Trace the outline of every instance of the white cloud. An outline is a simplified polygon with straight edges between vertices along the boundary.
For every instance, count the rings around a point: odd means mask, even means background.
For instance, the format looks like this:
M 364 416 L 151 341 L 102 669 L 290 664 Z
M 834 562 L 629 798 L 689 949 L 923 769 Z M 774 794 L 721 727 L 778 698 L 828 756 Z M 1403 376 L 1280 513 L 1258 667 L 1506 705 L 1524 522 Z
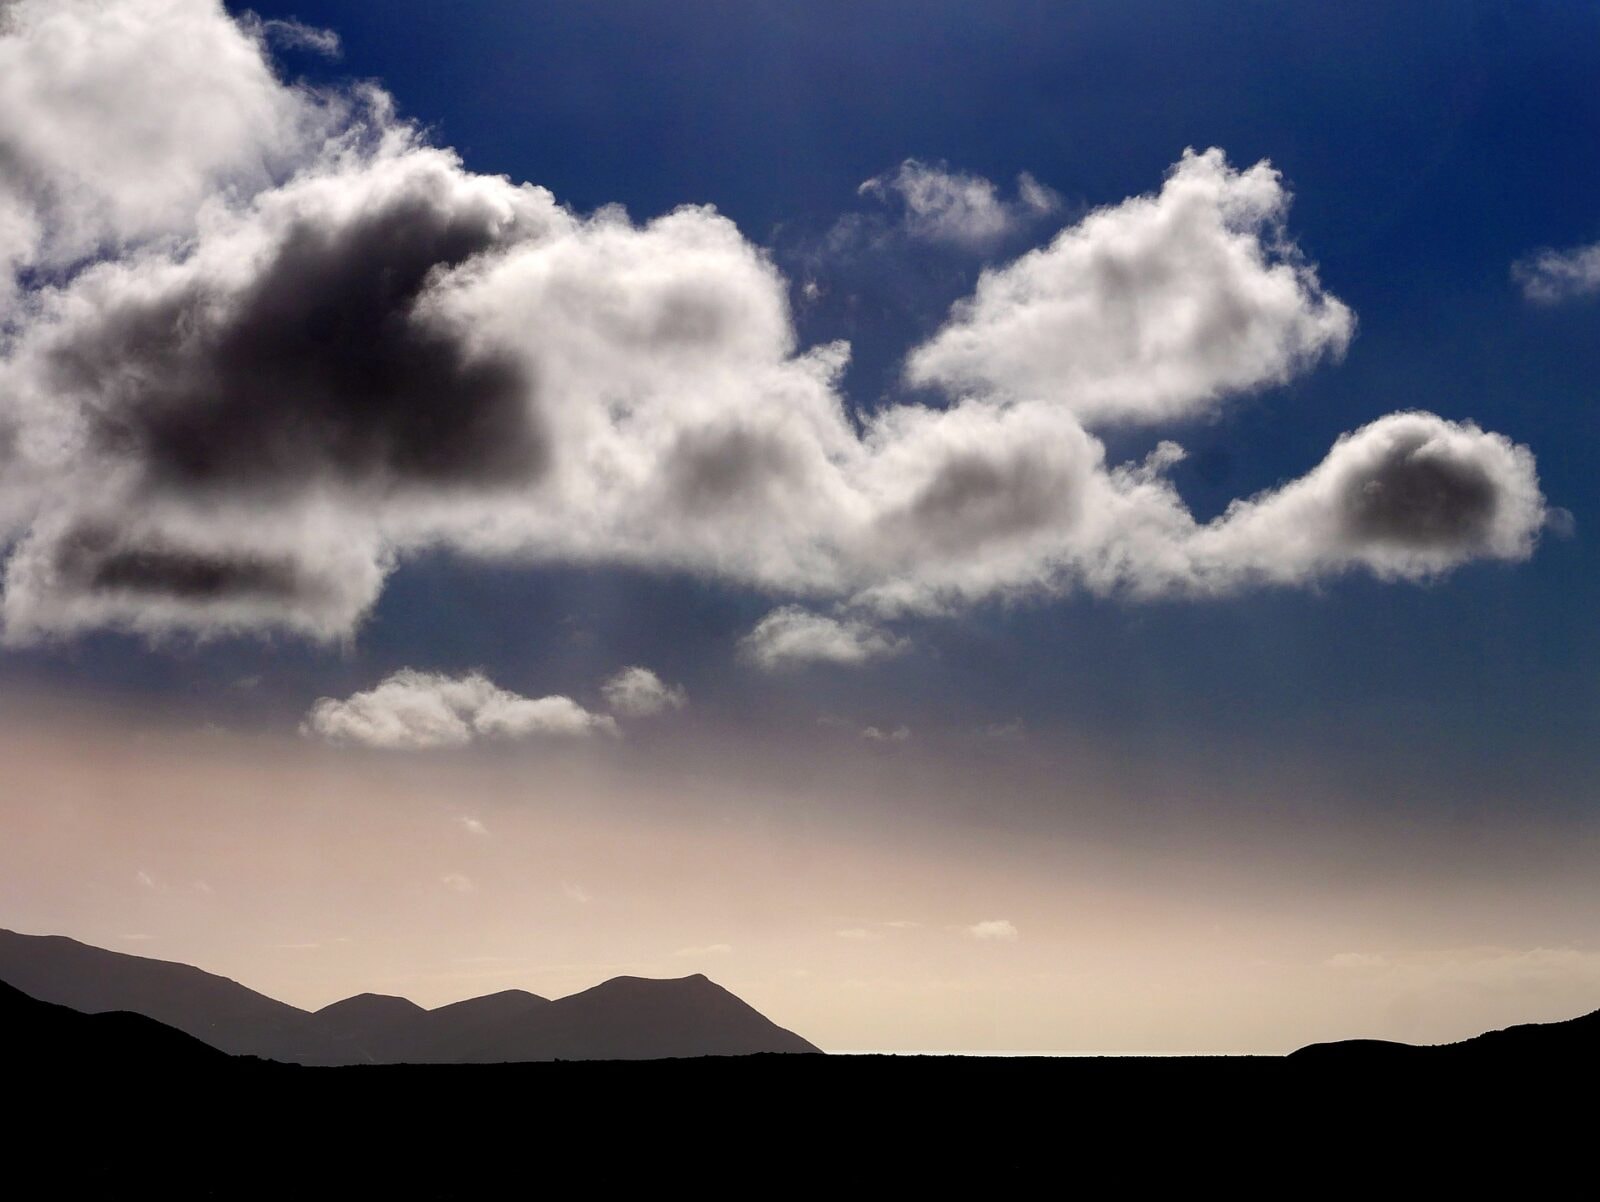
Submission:
M 1594 295 L 1600 292 L 1600 243 L 1563 250 L 1544 250 L 1518 261 L 1512 268 L 1512 276 L 1527 299 L 1538 303 L 1553 304 Z
M 563 894 L 570 900 L 581 905 L 589 904 L 594 899 L 590 893 L 579 885 L 565 882 L 562 887 Z
M 901 725 L 890 729 L 883 729 L 876 726 L 867 726 L 861 730 L 860 736 L 864 741 L 879 743 L 899 743 L 907 741 L 911 738 L 911 732 L 908 726 Z
M 321 698 L 313 705 L 300 730 L 331 742 L 387 749 L 461 748 L 480 737 L 512 740 L 538 736 L 577 737 L 618 731 L 611 717 L 590 713 L 569 698 L 558 696 L 530 699 L 500 688 L 477 672 L 458 677 L 402 669 L 372 689 L 343 700 Z
M 1186 152 L 1156 196 L 1137 197 L 1097 211 L 1043 247 L 983 276 L 973 297 L 957 306 L 948 325 L 909 357 L 908 376 L 913 383 L 1049 401 L 1073 411 L 1085 423 L 1148 423 L 1190 416 L 1213 409 L 1224 395 L 1284 382 L 1326 355 L 1340 355 L 1354 331 L 1349 308 L 1323 292 L 1313 269 L 1297 256 L 1281 231 L 1288 198 L 1277 172 L 1264 162 L 1242 172 L 1231 168 L 1220 151 Z
M 262 19 L 252 13 L 246 13 L 240 19 L 240 28 L 268 43 L 293 49 L 306 50 L 334 60 L 342 55 L 342 46 L 338 34 L 331 29 L 315 27 L 294 19 Z
M 768 614 L 741 640 L 741 653 L 752 662 L 767 670 L 785 669 L 811 663 L 854 665 L 904 652 L 908 644 L 877 627 L 857 619 L 838 619 L 814 613 L 795 606 L 785 606 Z
M 687 704 L 687 693 L 682 687 L 666 685 L 655 673 L 644 667 L 632 666 L 623 669 L 603 685 L 601 691 L 613 713 L 626 717 L 648 717 L 670 710 L 680 709 Z
M 1099 208 L 1042 248 L 991 271 L 907 365 L 911 378 L 950 392 L 949 405 L 893 404 L 858 420 L 837 388 L 848 346 L 798 346 L 786 282 L 766 255 L 712 208 L 688 206 L 641 224 L 615 208 L 578 216 L 540 187 L 473 173 L 403 122 L 376 88 L 316 96 L 275 79 L 261 40 L 208 0 L 20 0 L 0 36 L 0 156 L 9 166 L 0 193 L 0 288 L 28 287 L 25 306 L 0 303 L 0 546 L 8 549 L 0 622 L 13 644 L 109 627 L 152 636 L 283 631 L 335 643 L 353 636 L 398 562 L 428 547 L 507 562 L 629 565 L 705 575 L 778 595 L 782 603 L 743 642 L 756 664 L 862 663 L 906 648 L 876 621 L 1082 589 L 1104 595 L 1210 595 L 1260 584 L 1305 584 L 1351 569 L 1420 580 L 1474 559 L 1527 556 L 1545 513 L 1528 451 L 1492 434 L 1418 414 L 1387 419 L 1343 440 L 1309 476 L 1198 524 L 1163 474 L 1183 453 L 1168 442 L 1142 464 L 1113 464 L 1084 423 L 1176 420 L 1212 410 L 1230 395 L 1282 382 L 1343 350 L 1354 326 L 1348 309 L 1324 291 L 1283 225 L 1288 193 L 1268 163 L 1235 171 L 1218 151 L 1184 155 L 1158 193 Z M 413 679 L 377 702 L 325 701 L 307 724 L 379 746 L 458 745 L 479 736 L 601 729 L 602 721 L 564 697 L 532 700 L 495 690 L 466 709 Z M 981 230 L 994 222 L 982 181 L 916 168 L 904 201 L 935 228 Z M 1015 207 L 1047 208 L 1051 197 L 1024 180 Z M 1397 444 L 1426 424 L 1422 451 Z M 23 278 L 3 264 L 50 267 Z
M 187 232 L 197 212 L 227 187 L 260 188 L 320 138 L 331 115 L 313 95 L 279 84 L 250 34 L 224 18 L 215 0 L 11 0 L 0 16 L 0 145 L 6 166 L 0 184 L 0 330 L 6 318 L 7 265 L 61 267 L 93 253 L 97 248 Z
M 450 890 L 460 893 L 470 893 L 476 890 L 475 882 L 464 874 L 456 873 L 448 873 L 440 877 L 440 883 Z
M 1360 565 L 1381 578 L 1425 579 L 1475 559 L 1521 560 L 1529 556 L 1546 515 L 1532 454 L 1502 436 L 1483 432 L 1470 422 L 1454 423 L 1426 413 L 1392 414 L 1340 439 L 1321 465 L 1300 480 L 1231 506 L 1221 518 L 1196 533 L 1188 543 L 1186 573 L 1191 587 L 1232 590 L 1243 582 L 1306 583 Z
M 984 941 L 1014 942 L 1019 939 L 1019 932 L 1013 923 L 1007 920 L 983 920 L 965 928 L 973 938 Z
M 673 953 L 676 957 L 689 957 L 689 958 L 726 955 L 732 953 L 734 948 L 730 945 L 723 942 L 704 946 L 682 948 Z
M 1024 227 L 1029 222 L 1059 209 L 1060 197 L 1026 173 L 1018 178 L 1018 197 L 1013 201 L 1002 201 L 994 184 L 985 178 L 907 159 L 895 170 L 865 181 L 859 188 L 860 194 L 897 202 L 902 207 L 904 228 L 914 238 L 979 246 L 997 241 Z
M 489 832 L 485 824 L 475 817 L 463 815 L 458 818 L 459 824 L 470 834 L 477 836 L 486 836 Z
M 850 941 L 863 942 L 876 940 L 882 938 L 881 934 L 866 928 L 849 928 L 836 931 L 837 937 Z

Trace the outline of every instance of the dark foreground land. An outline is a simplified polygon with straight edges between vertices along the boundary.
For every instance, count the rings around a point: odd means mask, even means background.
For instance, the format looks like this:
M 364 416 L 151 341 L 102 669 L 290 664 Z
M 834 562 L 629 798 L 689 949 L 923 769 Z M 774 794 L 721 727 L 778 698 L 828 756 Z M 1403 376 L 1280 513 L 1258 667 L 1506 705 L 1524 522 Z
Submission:
M 719 1197 L 933 1193 L 1165 1196 L 1221 1187 L 1231 1196 L 1437 1195 L 1448 1187 L 1542 1197 L 1561 1176 L 1579 1175 L 1562 1194 L 1591 1188 L 1598 1016 L 1502 1032 L 1440 1050 L 1375 1044 L 1325 1045 L 1286 1057 L 1047 1059 L 775 1055 L 634 1062 L 306 1067 L 229 1056 L 139 1015 L 78 1013 L 9 991 L 0 996 L 7 1171 L 20 1197 L 525 1197 L 557 1190 L 601 1197 L 640 1186 Z

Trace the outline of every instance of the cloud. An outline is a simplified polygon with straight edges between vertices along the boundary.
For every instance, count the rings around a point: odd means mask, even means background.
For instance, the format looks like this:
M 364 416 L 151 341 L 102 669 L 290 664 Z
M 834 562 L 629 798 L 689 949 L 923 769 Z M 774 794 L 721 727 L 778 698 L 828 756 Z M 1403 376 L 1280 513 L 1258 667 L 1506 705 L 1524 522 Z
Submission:
M 865 928 L 849 928 L 836 931 L 836 936 L 842 939 L 859 942 L 872 941 L 882 938 L 881 934 Z
M 1027 739 L 1027 729 L 1022 719 L 1018 718 L 1005 722 L 991 723 L 977 728 L 974 733 L 983 738 L 1003 742 L 1021 742 Z
M 113 7 L 98 0 L 12 0 L 0 15 L 0 267 L 0 332 L 6 325 L 11 268 L 60 269 L 104 249 L 190 231 L 195 213 L 228 188 L 254 189 L 266 186 L 324 136 L 340 106 L 307 91 L 281 85 L 249 31 L 225 18 L 215 0 L 128 0 Z
M 907 159 L 895 170 L 865 181 L 858 189 L 859 194 L 895 203 L 902 209 L 904 229 L 912 238 L 977 246 L 997 242 L 1035 220 L 1060 209 L 1060 197 L 1026 173 L 1019 176 L 1017 199 L 1002 201 L 994 184 L 985 178 Z
M 902 725 L 887 730 L 874 726 L 867 726 L 861 730 L 860 736 L 864 741 L 879 743 L 899 743 L 907 741 L 911 738 L 911 732 L 908 726 Z
M 870 624 L 856 619 L 838 619 L 816 614 L 796 606 L 787 606 L 768 613 L 741 641 L 740 651 L 745 658 L 767 671 L 786 669 L 812 663 L 852 665 L 901 653 L 909 644 Z
M 475 817 L 463 815 L 458 818 L 459 824 L 470 834 L 476 836 L 486 836 L 489 832 L 485 824 Z
M 1600 243 L 1563 250 L 1545 249 L 1518 261 L 1512 266 L 1512 277 L 1528 300 L 1544 304 L 1554 304 L 1600 294 Z
M 730 945 L 723 942 L 704 946 L 681 948 L 672 954 L 678 957 L 694 957 L 717 956 L 731 954 L 735 949 Z
M 1012 922 L 1002 919 L 981 921 L 965 928 L 968 934 L 976 939 L 984 941 L 1015 942 L 1019 939 L 1019 932 Z
M 681 708 L 687 704 L 687 694 L 683 687 L 665 685 L 656 674 L 647 668 L 632 666 L 623 669 L 602 685 L 601 691 L 613 713 L 626 717 L 648 717 L 667 711 Z
M 1215 149 L 1200 153 L 1187 150 L 1156 196 L 1139 197 L 1096 211 L 1045 246 L 982 276 L 974 296 L 958 304 L 945 328 L 911 354 L 906 375 L 913 383 L 1050 401 L 1068 408 L 1086 423 L 1150 423 L 1204 414 L 1228 394 L 1283 383 L 1323 357 L 1341 355 L 1354 330 L 1354 317 L 1343 303 L 1323 292 L 1313 269 L 1300 258 L 1281 230 L 1289 198 L 1277 172 L 1264 163 L 1236 172 Z
M 1425 413 L 1392 414 L 1340 439 L 1321 465 L 1301 479 L 1248 500 L 1235 502 L 1221 518 L 1196 534 L 1189 547 L 1191 578 L 1201 587 L 1236 588 L 1242 580 L 1305 584 L 1359 564 L 1381 578 L 1421 579 L 1440 574 L 1473 559 L 1521 560 L 1529 557 L 1546 515 L 1532 454 L 1502 436 Z
M 440 883 L 450 890 L 460 893 L 469 893 L 476 891 L 476 885 L 472 879 L 460 873 L 449 873 L 440 877 Z
M 306 50 L 331 59 L 338 59 L 343 54 L 339 35 L 331 29 L 315 27 L 294 19 L 262 19 L 252 13 L 246 13 L 239 18 L 240 27 L 269 44 L 300 50 Z
M 475 173 L 404 121 L 376 86 L 314 91 L 279 80 L 255 31 L 208 0 L 15 0 L 0 40 L 0 548 L 6 555 L 0 622 L 11 644 L 118 628 L 152 638 L 282 632 L 330 643 L 352 638 L 398 563 L 429 548 L 511 564 L 621 565 L 696 574 L 775 595 L 780 604 L 743 642 L 755 664 L 864 663 L 905 649 L 879 622 L 1081 590 L 1116 596 L 1210 596 L 1264 584 L 1307 584 L 1348 570 L 1423 580 L 1475 559 L 1525 558 L 1545 518 L 1529 451 L 1464 422 L 1402 414 L 1345 437 L 1310 474 L 1199 524 L 1165 476 L 1183 450 L 1167 442 L 1141 463 L 1113 463 L 1089 426 L 1187 420 L 1339 356 L 1355 328 L 1349 309 L 1325 291 L 1285 227 L 1289 194 L 1269 163 L 1235 170 L 1219 150 L 1185 153 L 1157 193 L 1098 208 L 1041 248 L 993 269 L 907 362 L 908 377 L 947 395 L 854 414 L 839 391 L 848 345 L 799 346 L 785 280 L 766 253 L 711 207 L 686 206 L 641 223 L 614 207 L 577 215 L 539 186 Z M 1041 211 L 1055 202 L 1025 180 L 1011 202 L 977 179 L 909 163 L 879 184 L 932 232 L 993 229 L 994 212 Z M 373 725 L 331 708 L 326 721 L 449 746 L 481 735 L 594 724 L 572 701 L 515 699 L 469 719 L 440 700 L 412 705 L 421 736 L 389 716 Z
M 570 900 L 576 903 L 584 905 L 589 904 L 593 899 L 592 895 L 579 885 L 565 882 L 562 886 L 562 893 Z
M 591 713 L 562 695 L 531 699 L 500 688 L 478 672 L 456 677 L 404 669 L 389 676 L 376 687 L 343 700 L 322 697 L 312 707 L 301 727 L 301 732 L 335 743 L 394 750 L 463 747 L 479 738 L 517 740 L 538 736 L 580 737 L 600 733 L 618 733 L 612 718 Z
M 1426 994 L 1437 991 L 1459 991 L 1479 998 L 1499 993 L 1555 992 L 1572 990 L 1590 995 L 1600 986 L 1600 953 L 1565 946 L 1518 948 L 1491 945 L 1419 950 L 1389 954 L 1347 952 L 1334 955 L 1324 963 L 1331 969 L 1362 972 L 1398 993 Z

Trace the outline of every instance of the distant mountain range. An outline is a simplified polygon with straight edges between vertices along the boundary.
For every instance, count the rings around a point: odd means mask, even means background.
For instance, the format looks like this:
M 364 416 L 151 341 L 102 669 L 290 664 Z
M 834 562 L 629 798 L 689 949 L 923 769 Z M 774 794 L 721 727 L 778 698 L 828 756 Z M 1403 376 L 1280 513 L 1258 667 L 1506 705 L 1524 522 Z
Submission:
M 700 974 L 677 979 L 615 978 L 580 993 L 554 1001 L 515 989 L 427 1010 L 401 997 L 364 993 L 309 1013 L 192 966 L 104 950 L 60 936 L 30 936 L 0 929 L 0 980 L 34 1001 L 102 1017 L 90 1040 L 141 1017 L 169 1027 L 175 1040 L 188 1036 L 224 1053 L 306 1065 L 486 1063 L 563 1060 L 632 1060 L 769 1053 L 818 1053 L 820 1048 L 776 1025 L 734 995 Z M 38 1020 L 61 1026 L 59 1014 Z

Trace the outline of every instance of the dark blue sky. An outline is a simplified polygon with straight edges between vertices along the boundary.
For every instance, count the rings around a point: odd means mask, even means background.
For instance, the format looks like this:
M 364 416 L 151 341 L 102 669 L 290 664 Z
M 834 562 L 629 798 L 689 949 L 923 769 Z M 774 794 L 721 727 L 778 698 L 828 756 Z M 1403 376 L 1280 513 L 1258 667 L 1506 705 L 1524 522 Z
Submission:
M 1549 537 L 1528 564 L 1469 566 L 1426 588 L 1349 578 L 1312 593 L 1268 591 L 1211 602 L 1062 601 L 917 624 L 914 653 L 849 675 L 825 668 L 784 680 L 738 670 L 733 643 L 772 603 L 747 591 L 631 571 L 490 569 L 443 557 L 403 565 L 351 649 L 320 650 L 281 640 L 155 646 L 111 634 L 0 657 L 0 675 L 80 689 L 177 698 L 235 721 L 289 724 L 313 696 L 363 689 L 399 665 L 451 671 L 482 664 L 509 689 L 582 693 L 619 664 L 645 662 L 688 686 L 699 713 L 732 724 L 791 726 L 825 711 L 933 730 L 1023 719 L 1038 738 L 1063 730 L 1095 739 L 1142 779 L 1162 762 L 1209 765 L 1220 781 L 1238 761 L 1294 760 L 1382 803 L 1399 794 L 1450 809 L 1484 804 L 1580 810 L 1595 776 L 1597 582 L 1599 302 L 1535 308 L 1510 283 L 1509 264 L 1532 250 L 1600 238 L 1600 6 L 1589 3 L 986 3 L 432 3 L 295 2 L 251 7 L 338 30 L 345 56 L 335 65 L 286 51 L 285 69 L 322 79 L 375 78 L 472 169 L 542 184 L 580 211 L 619 202 L 640 219 L 685 203 L 714 203 L 798 282 L 815 268 L 829 296 L 799 318 L 805 343 L 849 337 L 856 353 L 845 389 L 865 409 L 894 393 L 901 358 L 972 285 L 981 262 L 974 254 L 877 252 L 868 264 L 817 266 L 817 242 L 846 213 L 867 211 L 856 186 L 911 156 L 1008 183 L 1026 170 L 1067 198 L 1060 221 L 1154 187 L 1185 146 L 1222 146 L 1236 165 L 1270 157 L 1295 192 L 1288 225 L 1329 290 L 1355 309 L 1360 328 L 1345 360 L 1231 406 L 1221 418 L 1161 432 L 1192 452 L 1173 478 L 1199 517 L 1311 468 L 1343 430 L 1412 406 L 1498 430 L 1535 451 L 1545 496 L 1575 517 L 1570 538 Z M 1110 438 L 1113 459 L 1144 455 L 1154 435 Z

